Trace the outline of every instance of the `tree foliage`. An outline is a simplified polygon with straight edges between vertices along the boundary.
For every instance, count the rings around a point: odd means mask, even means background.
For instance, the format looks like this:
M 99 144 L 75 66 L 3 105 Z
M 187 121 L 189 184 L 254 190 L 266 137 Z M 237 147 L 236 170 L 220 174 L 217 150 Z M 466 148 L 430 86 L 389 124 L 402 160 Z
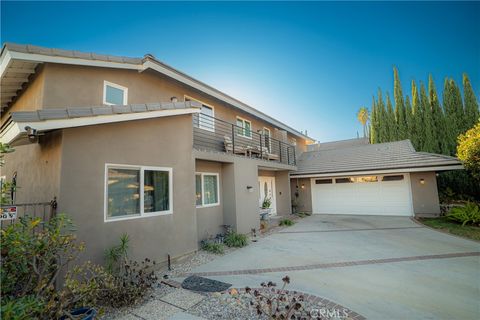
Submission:
M 460 141 L 471 147 L 458 147 L 458 157 L 465 161 L 465 166 L 471 168 L 472 159 L 478 156 L 479 147 L 470 136 L 474 135 L 470 130 L 467 138 L 467 131 L 479 121 L 480 113 L 478 101 L 467 74 L 463 74 L 463 97 L 459 86 L 450 78 L 445 78 L 440 100 L 433 78 L 430 74 L 427 85 L 420 80 L 419 87 L 414 80 L 411 84 L 411 101 L 408 95 L 404 97 L 397 68 L 393 68 L 394 82 L 394 96 L 393 105 L 388 92 L 384 96 L 381 89 L 378 90 L 377 97 L 373 99 L 369 125 L 371 134 L 370 139 L 371 143 L 379 143 L 409 139 L 417 151 L 436 153 L 452 156 L 457 156 L 457 146 Z M 463 172 L 448 172 L 439 174 L 439 188 L 450 188 L 459 193 L 466 193 L 480 200 L 480 184 L 472 180 L 471 174 Z M 469 172 L 475 172 L 474 168 Z
M 480 180 L 480 120 L 473 128 L 469 130 L 464 134 L 460 135 L 458 139 L 457 155 L 459 159 L 463 161 L 465 167 L 472 172 L 473 176 Z

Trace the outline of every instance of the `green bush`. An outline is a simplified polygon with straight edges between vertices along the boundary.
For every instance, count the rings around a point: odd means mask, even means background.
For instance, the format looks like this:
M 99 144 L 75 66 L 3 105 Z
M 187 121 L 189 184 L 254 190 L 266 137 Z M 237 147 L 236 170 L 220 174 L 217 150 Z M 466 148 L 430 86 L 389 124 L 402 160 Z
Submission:
M 464 207 L 453 207 L 447 215 L 449 219 L 462 223 L 462 226 L 465 226 L 467 224 L 471 224 L 476 225 L 480 224 L 480 207 L 476 204 L 472 202 L 467 202 Z
M 228 233 L 225 237 L 224 242 L 228 247 L 235 247 L 239 248 L 248 245 L 248 240 L 246 235 L 237 233 L 232 231 Z
M 25 217 L 1 231 L 1 241 L 2 255 L 0 271 L 1 277 L 1 319 L 55 319 L 67 314 L 73 309 L 81 305 L 95 307 L 96 295 L 100 288 L 99 275 L 95 266 L 90 264 L 81 270 L 75 268 L 66 274 L 63 286 L 59 288 L 55 288 L 59 275 L 66 269 L 67 265 L 73 263 L 80 252 L 84 250 L 83 244 L 76 241 L 71 220 L 61 213 L 44 224 L 42 229 L 42 222 L 39 218 Z
M 223 254 L 224 252 L 224 246 L 220 243 L 218 243 L 210 241 L 206 241 L 202 242 L 202 249 L 208 252 L 210 252 L 216 254 Z
M 289 219 L 282 219 L 281 221 L 280 219 L 279 226 L 291 226 L 295 224 L 295 222 Z

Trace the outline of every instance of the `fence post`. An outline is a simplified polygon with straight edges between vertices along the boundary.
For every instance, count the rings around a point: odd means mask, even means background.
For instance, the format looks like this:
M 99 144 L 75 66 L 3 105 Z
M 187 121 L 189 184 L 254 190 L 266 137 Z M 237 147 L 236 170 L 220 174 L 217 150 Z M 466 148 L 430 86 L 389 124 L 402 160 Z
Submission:
M 235 154 L 235 125 L 233 124 L 231 124 L 232 128 L 232 154 Z
M 282 160 L 282 153 L 281 142 L 282 141 L 278 140 L 279 148 L 279 155 L 280 163 L 284 162 Z
M 260 140 L 260 158 L 263 159 L 263 149 L 262 145 L 263 135 L 261 134 L 259 134 Z
M 50 218 L 51 218 L 55 217 L 57 212 L 56 211 L 58 205 L 56 196 L 54 196 L 54 198 L 50 203 Z

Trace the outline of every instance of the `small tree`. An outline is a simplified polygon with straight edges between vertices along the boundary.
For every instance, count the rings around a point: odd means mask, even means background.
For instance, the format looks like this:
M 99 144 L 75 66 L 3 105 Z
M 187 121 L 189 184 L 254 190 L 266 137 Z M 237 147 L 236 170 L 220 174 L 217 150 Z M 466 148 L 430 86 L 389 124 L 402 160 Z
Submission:
M 367 137 L 367 123 L 369 119 L 369 113 L 367 108 L 365 107 L 361 107 L 357 113 L 357 118 L 362 125 L 363 127 L 363 136 L 366 137 Z
M 472 172 L 472 174 L 476 179 L 480 180 L 480 121 L 478 121 L 476 125 L 465 133 L 458 137 L 457 156 L 463 163 L 466 169 Z

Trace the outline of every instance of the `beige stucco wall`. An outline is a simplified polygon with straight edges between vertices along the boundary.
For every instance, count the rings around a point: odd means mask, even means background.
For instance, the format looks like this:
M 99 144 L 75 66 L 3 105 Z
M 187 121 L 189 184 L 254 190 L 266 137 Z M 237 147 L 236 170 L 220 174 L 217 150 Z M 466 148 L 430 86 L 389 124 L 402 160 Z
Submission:
M 24 203 L 47 202 L 51 201 L 54 197 L 59 195 L 59 188 L 61 161 L 62 141 L 62 135 L 60 131 L 56 131 L 40 137 L 39 143 L 28 144 L 15 147 L 15 151 L 5 155 L 5 166 L 0 168 L 1 172 L 0 176 L 5 176 L 7 181 L 11 182 L 13 173 L 17 171 L 17 182 L 16 203 Z
M 298 204 L 296 208 L 297 212 L 312 212 L 311 184 L 310 178 L 292 178 L 290 183 L 291 189 L 290 187 L 291 193 L 291 199 Z M 298 198 L 296 193 L 298 192 Z
M 87 258 L 97 262 L 102 261 L 104 250 L 118 243 L 119 238 L 124 232 L 130 235 L 130 256 L 134 259 L 142 259 L 148 257 L 158 262 L 165 261 L 168 254 L 175 257 L 197 250 L 197 236 L 194 193 L 194 174 L 195 166 L 192 154 L 192 124 L 191 115 L 178 116 L 68 129 L 64 131 L 64 146 L 62 154 L 61 187 L 59 202 L 59 210 L 68 213 L 77 224 L 77 234 L 79 239 L 85 241 L 87 249 Z M 106 163 L 168 167 L 173 168 L 173 214 L 120 221 L 104 222 L 104 180 Z
M 290 179 L 288 171 L 275 171 L 276 201 L 277 215 L 288 215 L 292 213 L 291 202 Z
M 1 123 L 4 123 L 8 117 L 9 112 L 20 111 L 27 111 L 40 109 L 43 107 L 43 103 L 45 80 L 45 74 L 43 66 L 40 66 L 38 69 L 36 74 L 32 77 L 31 82 L 27 88 L 18 96 L 12 105 L 7 112 L 2 113 L 1 118 Z
M 224 222 L 223 215 L 223 206 L 224 202 L 223 195 L 222 170 L 222 163 L 209 161 L 196 160 L 195 167 L 195 171 L 201 173 L 219 173 L 219 205 L 204 207 L 196 207 L 197 221 L 197 232 L 199 241 L 206 239 L 210 237 L 215 237 L 216 234 L 223 232 L 223 226 Z
M 440 209 L 437 185 L 436 176 L 435 172 L 420 172 L 416 173 L 410 173 L 410 177 L 412 193 L 412 198 L 414 213 L 417 214 L 440 214 Z M 420 180 L 424 179 L 425 183 L 421 185 Z
M 105 80 L 128 88 L 128 104 L 170 101 L 171 97 L 176 96 L 179 101 L 183 101 L 186 95 L 214 107 L 214 116 L 232 123 L 236 123 L 236 117 L 239 116 L 252 122 L 252 130 L 256 132 L 266 127 L 275 135 L 275 127 L 268 123 L 207 95 L 151 70 L 140 72 L 133 70 L 102 68 L 47 63 L 43 65 L 42 71 L 17 102 L 9 111 L 24 109 L 35 109 L 39 107 L 54 108 L 73 106 L 85 106 L 89 107 L 103 105 L 103 85 Z M 297 137 L 298 150 L 304 150 L 305 140 Z M 294 135 L 288 134 L 288 139 L 293 139 Z

